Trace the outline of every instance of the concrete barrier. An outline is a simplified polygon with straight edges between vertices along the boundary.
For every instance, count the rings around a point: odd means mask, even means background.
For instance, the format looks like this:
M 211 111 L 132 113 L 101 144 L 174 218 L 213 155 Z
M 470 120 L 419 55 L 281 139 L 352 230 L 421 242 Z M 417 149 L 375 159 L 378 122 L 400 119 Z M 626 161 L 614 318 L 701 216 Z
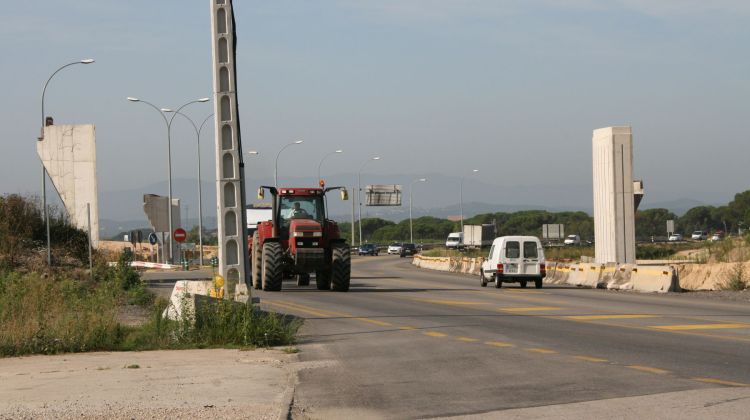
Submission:
M 644 292 L 656 292 L 663 293 L 673 291 L 681 291 L 676 269 L 667 265 L 641 266 L 630 264 L 609 264 L 579 263 L 547 261 L 547 276 L 543 282 L 554 284 L 565 284 L 584 287 L 620 290 L 630 290 Z M 416 255 L 412 263 L 416 266 L 422 268 L 475 275 L 479 274 L 483 258 L 427 257 Z
M 415 255 L 412 261 L 412 264 L 420 268 L 442 271 L 452 272 L 476 275 L 480 273 L 481 263 L 485 260 L 482 258 L 452 257 L 426 257 L 419 255 Z

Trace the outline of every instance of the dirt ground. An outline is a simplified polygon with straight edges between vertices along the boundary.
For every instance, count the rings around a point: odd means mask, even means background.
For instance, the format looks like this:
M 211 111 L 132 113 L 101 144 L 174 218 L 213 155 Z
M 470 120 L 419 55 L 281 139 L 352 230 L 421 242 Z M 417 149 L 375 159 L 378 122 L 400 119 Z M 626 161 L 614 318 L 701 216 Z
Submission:
M 115 255 L 120 253 L 126 248 L 133 250 L 133 246 L 130 242 L 116 241 L 105 241 L 101 240 L 98 245 L 99 250 Z M 136 251 L 139 261 L 149 261 L 151 256 L 155 254 L 158 250 L 158 245 L 154 246 L 147 242 L 138 244 Z M 208 259 L 217 255 L 218 251 L 217 246 L 212 246 L 204 245 L 204 259 Z
M 221 349 L 196 350 L 68 354 L 56 356 L 36 356 L 0 359 L 0 419 L 72 418 L 81 419 L 122 419 L 223 418 L 275 419 L 288 410 L 294 376 L 291 368 L 297 356 L 277 350 L 261 350 L 248 351 Z

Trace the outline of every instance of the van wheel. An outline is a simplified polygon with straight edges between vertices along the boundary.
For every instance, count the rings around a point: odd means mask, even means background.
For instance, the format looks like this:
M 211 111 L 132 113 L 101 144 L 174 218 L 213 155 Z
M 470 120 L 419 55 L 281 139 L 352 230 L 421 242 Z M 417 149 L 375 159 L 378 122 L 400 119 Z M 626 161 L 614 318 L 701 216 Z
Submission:
M 501 288 L 502 286 L 502 281 L 499 276 L 495 276 L 495 288 Z
M 535 288 L 540 289 L 542 288 L 543 284 L 543 282 L 541 278 L 535 280 Z
M 481 287 L 486 287 L 487 285 L 487 281 L 484 275 L 483 271 L 480 271 L 480 283 Z
M 527 286 L 527 281 L 525 280 L 521 280 L 520 283 L 520 287 L 522 288 L 526 288 Z

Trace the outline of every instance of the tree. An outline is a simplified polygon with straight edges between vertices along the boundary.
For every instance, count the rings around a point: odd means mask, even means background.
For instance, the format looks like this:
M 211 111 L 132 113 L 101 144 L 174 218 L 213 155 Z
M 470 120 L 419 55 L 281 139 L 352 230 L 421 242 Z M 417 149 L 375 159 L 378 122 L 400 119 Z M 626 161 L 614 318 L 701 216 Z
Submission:
M 636 238 L 643 239 L 647 239 L 653 236 L 666 236 L 666 224 L 667 220 L 677 220 L 677 216 L 669 210 L 661 208 L 656 208 L 654 209 L 640 210 L 636 212 L 635 219 L 635 228 Z

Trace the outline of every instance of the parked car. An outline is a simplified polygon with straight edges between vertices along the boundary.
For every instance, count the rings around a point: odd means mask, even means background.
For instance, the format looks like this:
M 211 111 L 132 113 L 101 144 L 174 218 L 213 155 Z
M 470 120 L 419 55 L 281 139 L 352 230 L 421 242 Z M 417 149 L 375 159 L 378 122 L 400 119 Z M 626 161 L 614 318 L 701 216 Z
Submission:
M 358 249 L 358 255 L 363 256 L 361 255 L 365 255 L 378 256 L 379 251 L 377 245 L 373 244 L 362 244 Z
M 526 287 L 528 281 L 533 281 L 536 288 L 543 288 L 543 279 L 546 275 L 546 263 L 541 242 L 536 236 L 505 236 L 494 239 L 488 258 L 482 263 L 480 271 L 480 285 L 485 288 L 488 282 L 493 281 L 496 288 L 502 287 L 502 283 L 518 282 L 522 288 Z
M 691 239 L 696 240 L 704 240 L 707 238 L 707 234 L 705 231 L 697 230 L 699 231 L 694 231 L 691 236 Z
M 565 238 L 564 243 L 565 245 L 576 246 L 581 245 L 581 240 L 579 235 L 569 235 Z
M 674 233 L 670 235 L 668 239 L 669 242 L 674 242 L 683 241 L 683 237 L 681 234 L 677 233 Z
M 392 244 L 388 246 L 387 253 L 390 255 L 397 255 L 401 253 L 402 245 L 402 243 L 392 243 Z
M 723 236 L 723 233 L 721 232 L 717 232 L 713 234 L 710 239 L 712 241 L 718 241 L 722 240 Z
M 403 258 L 407 256 L 411 256 L 415 255 L 418 251 L 417 252 L 417 247 L 412 243 L 403 243 L 401 249 L 400 254 L 399 254 L 401 258 Z

